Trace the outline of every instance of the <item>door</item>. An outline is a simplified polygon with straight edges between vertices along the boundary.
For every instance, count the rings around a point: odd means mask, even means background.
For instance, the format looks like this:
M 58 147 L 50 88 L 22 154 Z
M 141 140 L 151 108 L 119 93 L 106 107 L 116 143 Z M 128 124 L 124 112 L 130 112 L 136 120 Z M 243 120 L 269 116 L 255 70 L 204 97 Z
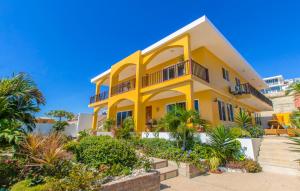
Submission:
M 152 121 L 152 106 L 147 106 L 146 109 L 146 122 L 147 124 Z

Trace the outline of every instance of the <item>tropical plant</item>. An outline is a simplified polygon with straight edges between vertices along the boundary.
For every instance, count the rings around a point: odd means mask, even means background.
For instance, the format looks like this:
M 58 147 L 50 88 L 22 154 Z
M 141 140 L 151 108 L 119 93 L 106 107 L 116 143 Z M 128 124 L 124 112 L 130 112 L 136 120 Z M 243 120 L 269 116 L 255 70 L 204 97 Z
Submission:
M 257 161 L 249 160 L 251 159 L 247 159 L 244 161 L 243 162 L 244 165 L 243 165 L 245 169 L 248 173 L 257 173 L 262 171 L 262 167 L 260 165 Z
M 180 146 L 184 150 L 185 150 L 189 147 L 191 147 L 194 141 L 194 138 L 195 126 L 200 124 L 202 121 L 200 118 L 199 113 L 193 110 L 188 111 L 184 108 L 175 106 L 172 110 L 167 113 L 163 118 L 159 120 L 158 125 L 158 130 L 160 129 L 164 129 L 170 131 L 172 137 L 176 140 L 178 148 Z
M 286 92 L 286 95 L 293 94 L 297 94 L 295 95 L 300 94 L 300 82 L 296 82 L 292 84 L 291 84 Z
M 235 139 L 235 137 L 231 134 L 230 129 L 222 125 L 216 127 L 211 129 L 207 134 L 209 138 L 209 144 L 213 149 L 213 156 L 217 157 L 223 162 L 231 160 L 239 160 L 243 158 L 243 154 L 241 152 L 241 145 L 239 141 Z
M 211 171 L 213 172 L 217 172 L 218 171 L 218 167 L 219 167 L 221 161 L 218 157 L 214 156 L 214 157 L 209 158 L 208 162 L 209 160 L 209 166 Z
M 14 75 L 10 78 L 4 78 L 0 80 L 0 129 L 3 129 L 2 125 L 7 122 L 15 124 L 16 123 L 24 124 L 28 131 L 32 131 L 35 126 L 35 118 L 34 114 L 40 111 L 40 105 L 45 105 L 45 99 L 40 91 L 30 77 L 24 73 L 19 73 L 21 74 Z
M 247 130 L 250 134 L 252 139 L 253 138 L 261 138 L 264 134 L 264 128 L 263 130 L 262 126 L 256 125 L 252 126 L 251 126 L 247 128 Z
M 110 118 L 108 119 L 106 119 L 103 124 L 103 126 L 104 130 L 109 131 L 111 131 L 115 124 L 115 120 Z
M 300 128 L 300 111 L 293 111 L 290 116 L 290 120 L 292 125 L 297 128 Z
M 240 111 L 236 113 L 235 118 L 235 122 L 237 125 L 238 126 L 242 128 L 246 128 L 252 125 L 252 119 L 250 115 L 246 112 L 242 110 L 240 110 Z
M 70 157 L 69 156 L 69 155 L 63 147 L 63 138 L 62 134 L 54 133 L 47 136 L 43 136 L 34 134 L 29 134 L 24 140 L 21 144 L 21 152 L 27 156 L 29 160 L 30 161 L 38 165 L 44 165 L 52 167 L 54 167 L 57 162 L 61 160 L 65 160 Z
M 234 127 L 230 128 L 230 131 L 232 135 L 236 138 L 238 138 L 251 137 L 251 134 L 246 130 L 240 127 Z
M 116 138 L 123 139 L 128 139 L 132 137 L 131 133 L 134 131 L 134 121 L 132 117 L 127 117 L 123 122 L 122 127 L 118 129 L 117 128 L 116 134 Z
M 67 120 L 69 120 L 73 119 L 75 115 L 71 112 L 70 112 L 63 110 L 52 110 L 45 114 L 53 118 L 55 118 L 57 119 L 53 126 L 54 131 L 58 132 L 63 131 L 68 124 Z
M 77 139 L 80 140 L 85 137 L 89 136 L 90 135 L 88 131 L 86 130 L 81 130 L 83 131 L 79 131 Z
M 21 141 L 26 133 L 23 128 L 22 129 L 20 123 L 14 121 L 2 120 L 2 123 L 0 127 L 0 147 L 4 148 L 5 147 L 9 146 L 13 146 L 14 149 L 16 149 L 16 147 Z
M 292 151 L 295 152 L 300 153 L 300 138 L 293 137 L 289 137 L 289 139 L 293 142 L 291 144 L 297 147 L 295 149 L 294 147 Z M 300 137 L 300 133 L 296 132 L 294 133 L 299 137 Z M 300 158 L 298 159 L 297 160 L 300 166 Z

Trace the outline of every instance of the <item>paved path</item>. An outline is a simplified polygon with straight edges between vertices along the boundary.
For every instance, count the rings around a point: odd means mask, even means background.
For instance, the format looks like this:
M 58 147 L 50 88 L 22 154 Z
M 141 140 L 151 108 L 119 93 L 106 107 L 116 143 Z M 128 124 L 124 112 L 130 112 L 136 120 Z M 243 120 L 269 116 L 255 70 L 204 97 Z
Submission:
M 227 191 L 300 191 L 300 177 L 268 173 L 264 172 L 255 174 L 245 173 L 224 173 L 219 175 L 215 174 L 208 175 L 204 176 L 199 176 L 192 179 L 189 179 L 181 176 L 163 181 L 161 184 L 161 190 L 164 191 Z

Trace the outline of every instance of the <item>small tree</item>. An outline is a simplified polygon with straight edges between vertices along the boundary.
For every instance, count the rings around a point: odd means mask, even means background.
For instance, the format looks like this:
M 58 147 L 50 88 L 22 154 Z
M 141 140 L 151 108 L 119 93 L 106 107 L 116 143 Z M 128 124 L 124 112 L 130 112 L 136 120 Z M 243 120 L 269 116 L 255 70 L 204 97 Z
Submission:
M 122 127 L 118 129 L 116 133 L 116 137 L 122 139 L 130 139 L 131 137 L 131 132 L 133 132 L 134 128 L 134 121 L 132 117 L 127 117 L 123 122 Z
M 252 119 L 250 115 L 244 111 L 243 112 L 242 110 L 238 112 L 235 117 L 235 122 L 238 126 L 239 127 L 246 129 L 252 125 Z
M 56 132 L 63 131 L 68 124 L 69 123 L 65 120 L 70 120 L 74 118 L 75 115 L 71 112 L 70 112 L 63 110 L 51 110 L 51 111 L 47 113 L 47 115 L 53 118 L 59 119 L 54 123 L 53 128 Z
M 187 146 L 190 146 L 194 139 L 195 125 L 200 125 L 202 121 L 200 118 L 199 113 L 193 110 L 191 110 L 187 111 L 187 110 L 181 107 L 175 106 L 172 110 L 165 115 L 162 119 L 160 119 L 158 123 L 159 129 L 163 129 L 167 130 L 171 132 L 171 136 L 176 139 L 177 145 L 177 146 L 181 146 L 183 150 L 186 150 Z

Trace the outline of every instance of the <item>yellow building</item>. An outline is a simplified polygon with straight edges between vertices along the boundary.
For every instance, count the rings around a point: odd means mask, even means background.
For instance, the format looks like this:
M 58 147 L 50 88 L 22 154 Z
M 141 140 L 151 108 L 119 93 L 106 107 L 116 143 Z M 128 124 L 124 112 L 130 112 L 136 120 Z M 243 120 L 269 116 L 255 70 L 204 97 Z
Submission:
M 132 116 L 135 122 L 135 130 L 139 132 L 144 131 L 150 123 L 161 118 L 164 114 L 176 104 L 191 109 L 198 110 L 202 118 L 215 125 L 220 123 L 227 124 L 233 123 L 235 111 L 242 109 L 257 117 L 256 112 L 272 110 L 272 102 L 258 91 L 259 90 L 267 87 L 265 83 L 256 72 L 228 41 L 205 16 L 203 16 L 143 50 L 139 50 L 120 61 L 112 65 L 110 69 L 91 79 L 96 86 L 95 96 L 91 96 L 89 107 L 94 108 L 93 129 L 97 127 L 97 118 L 99 110 L 103 108 L 107 108 L 107 118 L 111 118 L 116 120 L 119 126 L 127 116 Z M 107 86 L 106 90 L 101 86 Z

